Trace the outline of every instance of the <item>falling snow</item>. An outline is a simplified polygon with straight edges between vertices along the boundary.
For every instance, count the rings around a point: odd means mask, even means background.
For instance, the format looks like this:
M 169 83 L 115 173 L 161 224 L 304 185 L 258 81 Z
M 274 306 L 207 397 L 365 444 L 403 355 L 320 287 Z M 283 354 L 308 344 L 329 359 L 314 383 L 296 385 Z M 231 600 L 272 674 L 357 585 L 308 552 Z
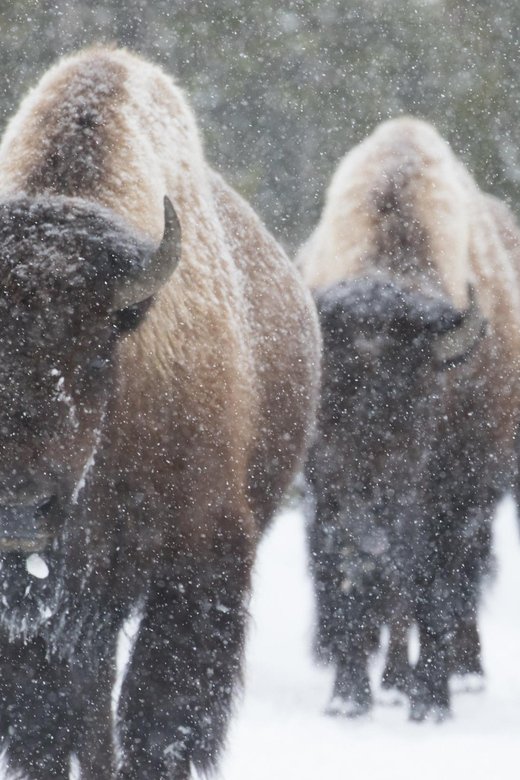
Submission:
M 520 206 L 519 3 L 514 0 L 290 0 L 278 5 L 262 0 L 108 0 L 101 4 L 60 0 L 15 0 L 0 7 L 0 547 L 0 712 L 16 767 L 37 771 L 41 780 L 72 778 L 110 780 L 110 760 L 144 762 L 134 776 L 203 780 L 189 760 L 205 769 L 218 758 L 220 780 L 416 780 L 516 780 L 520 726 L 520 528 L 515 508 L 520 502 L 520 233 L 515 218 Z M 427 715 L 443 715 L 443 723 L 409 723 L 409 677 L 402 691 L 381 686 L 399 614 L 405 627 L 404 654 L 415 683 L 421 658 L 417 579 L 438 585 L 430 626 L 432 636 L 459 609 L 450 641 L 470 635 L 464 619 L 478 611 L 484 675 L 450 673 L 451 714 L 435 700 Z M 355 614 L 366 582 L 377 625 L 363 622 L 348 635 L 370 649 L 363 690 L 374 695 L 366 708 L 338 695 L 333 668 L 318 663 L 334 644 L 320 630 L 318 567 L 336 576 L 335 626 L 348 598 Z M 309 494 L 279 512 L 260 544 L 249 605 L 248 570 L 258 539 L 290 481 L 293 465 L 316 433 L 306 473 L 320 476 L 326 518 L 317 544 Z M 153 273 L 166 223 L 165 192 L 171 199 L 178 223 L 176 257 L 167 243 L 167 274 Z M 426 477 L 450 450 L 437 475 L 455 505 L 450 539 Z M 299 270 L 313 290 L 323 328 L 323 393 L 317 428 L 311 419 L 317 384 L 317 317 Z M 443 579 L 448 563 L 471 549 L 456 573 L 477 583 L 471 598 Z M 243 696 L 233 697 L 248 609 L 251 613 Z M 100 704 L 102 728 L 86 736 L 84 716 Z M 96 757 L 99 734 L 112 735 L 117 749 Z M 4 762 L 0 780 L 22 778 Z M 47 746 L 33 762 L 30 743 Z M 151 753 L 162 769 L 146 770 Z M 272 240 L 246 199 L 279 242 Z

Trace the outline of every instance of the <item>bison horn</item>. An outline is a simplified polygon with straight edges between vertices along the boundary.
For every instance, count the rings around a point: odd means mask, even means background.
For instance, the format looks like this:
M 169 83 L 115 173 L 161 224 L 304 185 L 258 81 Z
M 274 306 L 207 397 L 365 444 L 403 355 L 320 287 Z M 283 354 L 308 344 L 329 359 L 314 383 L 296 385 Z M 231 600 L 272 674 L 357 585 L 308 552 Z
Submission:
M 114 301 L 114 309 L 118 310 L 130 307 L 154 295 L 169 278 L 177 266 L 181 256 L 181 226 L 175 210 L 169 198 L 164 196 L 164 232 L 159 246 L 155 252 L 151 254 L 146 264 L 137 275 L 131 275 L 122 281 L 115 294 Z
M 434 355 L 441 368 L 448 368 L 466 361 L 486 333 L 487 323 L 481 314 L 477 303 L 473 286 L 469 284 L 468 289 L 469 306 L 450 325 L 448 329 L 438 336 L 434 345 Z

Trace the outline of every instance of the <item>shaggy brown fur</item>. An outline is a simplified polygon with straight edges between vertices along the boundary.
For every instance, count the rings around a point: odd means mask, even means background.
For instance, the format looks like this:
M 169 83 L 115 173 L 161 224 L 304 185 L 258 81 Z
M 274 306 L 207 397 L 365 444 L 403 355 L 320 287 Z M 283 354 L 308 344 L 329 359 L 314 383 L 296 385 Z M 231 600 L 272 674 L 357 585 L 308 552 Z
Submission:
M 520 232 L 507 207 L 482 192 L 432 127 L 418 120 L 405 118 L 386 123 L 345 157 L 332 179 L 321 221 L 299 255 L 304 274 L 317 299 L 324 335 L 323 396 L 318 440 L 312 451 L 307 474 L 316 492 L 317 512 L 310 531 L 320 621 L 318 645 L 337 664 L 338 709 L 354 715 L 371 706 L 366 664 L 381 622 L 391 623 L 401 633 L 410 615 L 419 625 L 422 652 L 415 670 L 409 670 L 402 638 L 392 642 L 386 677 L 410 692 L 412 718 L 444 717 L 449 710 L 448 676 L 451 671 L 481 671 L 476 618 L 481 579 L 489 564 L 490 522 L 496 500 L 510 484 L 514 441 L 519 422 L 520 362 Z M 472 288 L 481 319 L 486 321 L 486 336 L 479 338 L 480 326 L 453 365 L 439 360 L 439 343 L 453 341 Z
M 37 582 L 26 572 L 24 551 L 4 553 L 4 588 L 1 729 L 9 741 L 11 762 L 36 778 L 67 778 L 70 753 L 77 752 L 84 777 L 99 780 L 116 776 L 110 700 L 116 635 L 130 608 L 140 609 L 141 625 L 123 687 L 121 705 L 122 778 L 189 778 L 192 763 L 205 770 L 213 766 L 224 738 L 233 692 L 238 681 L 251 567 L 257 542 L 301 461 L 312 425 L 317 389 L 317 327 L 312 304 L 286 257 L 247 205 L 205 163 L 193 116 L 180 90 L 159 69 L 125 51 L 95 49 L 62 61 L 45 75 L 8 126 L 0 151 L 1 319 L 5 335 L 0 349 L 2 430 L 11 432 L 0 447 L 0 528 L 16 522 L 45 529 L 46 546 L 37 549 L 51 569 L 48 578 Z M 111 305 L 120 280 L 139 269 L 163 235 L 165 194 L 174 205 L 183 233 L 180 265 L 154 298 L 114 313 Z M 22 599 L 29 583 L 31 609 Z

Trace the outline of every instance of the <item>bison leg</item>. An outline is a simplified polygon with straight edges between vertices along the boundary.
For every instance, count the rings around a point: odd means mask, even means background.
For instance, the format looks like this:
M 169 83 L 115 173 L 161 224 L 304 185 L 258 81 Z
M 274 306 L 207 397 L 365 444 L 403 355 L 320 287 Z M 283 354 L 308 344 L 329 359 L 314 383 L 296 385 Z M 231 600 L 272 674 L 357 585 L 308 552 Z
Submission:
M 81 780 L 98 780 L 102 778 L 108 780 L 116 775 L 116 762 L 113 735 L 113 724 L 111 694 L 114 682 L 114 674 L 108 674 L 104 671 L 98 671 L 97 678 L 94 682 L 88 673 L 83 684 L 77 687 L 76 696 L 82 697 L 78 703 L 81 708 L 82 712 L 78 719 L 78 740 L 76 744 L 76 753 L 81 769 Z
M 310 550 L 310 564 L 316 602 L 317 622 L 315 649 L 319 658 L 333 664 L 337 668 L 332 698 L 326 710 L 328 714 L 355 717 L 365 713 L 372 707 L 372 698 L 367 668 L 369 655 L 379 646 L 380 608 L 377 597 L 381 589 L 375 585 L 379 575 L 372 562 L 355 548 L 345 544 L 341 521 L 337 515 L 337 503 L 334 496 L 319 494 L 316 508 L 309 502 L 308 538 Z
M 116 758 L 114 742 L 112 699 L 112 692 L 115 680 L 115 659 L 116 637 L 111 630 L 106 636 L 100 637 L 94 642 L 89 642 L 77 650 L 71 663 L 72 693 L 76 722 L 76 733 L 75 750 L 81 769 L 81 780 L 107 780 L 116 776 Z
M 411 703 L 411 719 L 422 720 L 427 717 L 442 719 L 449 715 L 449 676 L 454 670 L 454 663 L 461 668 L 473 665 L 476 671 L 480 670 L 480 647 L 476 619 L 482 578 L 488 571 L 490 556 L 490 520 L 494 504 L 494 495 L 485 494 L 484 475 L 481 480 L 484 488 L 480 496 L 483 507 L 478 507 L 474 502 L 479 496 L 475 493 L 461 496 L 462 488 L 450 509 L 441 515 L 432 527 L 437 530 L 437 536 L 429 545 L 430 557 L 423 561 L 422 572 L 430 572 L 430 581 L 423 584 L 417 612 L 421 648 Z M 466 647 L 461 641 L 465 622 L 468 630 Z
M 244 574 L 236 570 L 240 556 L 236 554 L 225 561 L 188 561 L 176 565 L 176 572 L 155 583 L 151 589 L 122 691 L 121 702 L 121 735 L 124 754 L 124 764 L 121 775 L 124 780 L 143 780 L 152 777 L 158 780 L 188 780 L 192 764 L 205 771 L 214 765 L 225 734 L 233 692 L 239 679 L 246 613 L 244 602 Z M 217 572 L 207 574 L 213 564 Z
M 336 665 L 336 673 L 332 698 L 326 710 L 327 714 L 353 718 L 367 713 L 372 705 L 372 697 L 367 668 L 368 656 L 363 653 L 355 653 L 352 646 L 350 650 L 346 649 L 345 655 L 338 659 Z
M 416 668 L 410 693 L 410 719 L 416 721 L 422 721 L 429 718 L 440 722 L 450 716 L 450 701 L 448 684 L 449 672 L 449 633 L 441 628 L 434 627 L 436 620 L 418 609 L 418 621 L 420 641 L 420 653 Z
M 346 594 L 339 583 L 334 583 L 336 587 L 326 587 L 326 578 L 320 578 L 320 583 L 315 578 L 318 594 L 317 600 L 320 642 L 322 647 L 327 649 L 327 655 L 336 668 L 336 674 L 332 698 L 326 710 L 328 714 L 350 717 L 357 717 L 367 712 L 372 707 L 372 697 L 368 673 L 368 660 L 371 653 L 377 648 L 379 632 L 371 601 L 372 588 L 366 583 L 366 587 L 354 588 Z M 333 584 L 329 579 L 328 586 Z
M 65 664 L 53 656 L 48 657 L 46 646 L 40 637 L 26 642 L 18 641 L 11 642 L 2 634 L 0 650 L 0 692 L 1 708 L 0 725 L 2 736 L 8 746 L 7 760 L 9 768 L 20 770 L 35 780 L 69 780 L 69 757 L 71 752 L 74 727 L 73 718 L 69 708 L 69 674 Z
M 451 676 L 450 687 L 453 693 L 482 691 L 484 687 L 484 673 L 481 661 L 481 650 L 480 639 L 476 617 L 476 611 L 468 610 L 468 614 L 460 618 L 457 622 L 450 661 L 450 672 Z
M 450 670 L 450 650 L 454 636 L 454 608 L 453 585 L 446 559 L 441 555 L 437 544 L 425 545 L 426 556 L 419 562 L 417 583 L 416 618 L 419 634 L 420 651 L 410 695 L 410 719 L 417 721 L 428 719 L 442 721 L 450 715 L 450 700 L 448 683 Z
M 409 623 L 405 620 L 393 620 L 390 626 L 390 634 L 386 662 L 382 677 L 381 684 L 384 689 L 394 689 L 401 693 L 407 694 L 411 685 L 412 670 L 408 658 L 408 635 Z
M 476 616 L 476 611 L 468 608 L 468 614 L 460 618 L 457 623 L 456 630 L 455 639 L 452 650 L 452 655 L 450 668 L 452 674 L 459 675 L 477 675 L 482 676 L 484 674 L 481 661 L 481 648 L 480 639 Z
M 420 656 L 415 672 L 415 678 L 411 700 L 411 719 L 420 720 L 430 717 L 441 720 L 447 717 L 450 711 L 450 702 L 448 682 L 452 673 L 464 674 L 473 673 L 481 675 L 480 644 L 476 619 L 480 577 L 475 557 L 469 545 L 463 555 L 458 555 L 456 561 L 444 556 L 443 563 L 439 560 L 431 570 L 436 572 L 433 582 L 427 587 L 418 604 L 417 615 L 420 637 Z M 453 540 L 453 550 L 460 550 L 462 544 Z
M 339 609 L 334 611 L 332 630 L 334 637 L 332 645 L 336 670 L 336 674 L 332 698 L 327 710 L 327 714 L 355 717 L 365 714 L 372 708 L 372 696 L 368 672 L 368 661 L 370 655 L 378 646 L 379 625 L 373 607 L 372 598 L 373 590 L 369 582 L 365 582 L 363 587 L 355 588 L 347 594 L 340 592 L 340 600 Z

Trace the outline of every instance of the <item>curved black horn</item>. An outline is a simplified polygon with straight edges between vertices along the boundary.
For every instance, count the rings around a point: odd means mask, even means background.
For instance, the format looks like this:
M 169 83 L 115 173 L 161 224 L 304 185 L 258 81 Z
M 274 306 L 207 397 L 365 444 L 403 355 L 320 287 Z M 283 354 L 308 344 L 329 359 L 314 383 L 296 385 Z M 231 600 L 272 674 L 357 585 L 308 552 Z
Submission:
M 122 280 L 115 294 L 114 301 L 114 309 L 124 309 L 136 304 L 154 295 L 169 278 L 177 266 L 181 256 L 181 226 L 175 210 L 169 198 L 164 196 L 164 232 L 159 246 L 155 252 L 151 254 L 146 264 L 136 275 L 132 275 Z
M 480 311 L 476 299 L 475 291 L 472 285 L 468 285 L 468 294 L 469 304 L 467 309 L 460 313 L 459 317 L 455 318 L 449 328 L 437 337 L 433 349 L 434 355 L 441 368 L 447 368 L 463 362 L 469 357 L 485 334 L 487 329 L 487 323 Z

